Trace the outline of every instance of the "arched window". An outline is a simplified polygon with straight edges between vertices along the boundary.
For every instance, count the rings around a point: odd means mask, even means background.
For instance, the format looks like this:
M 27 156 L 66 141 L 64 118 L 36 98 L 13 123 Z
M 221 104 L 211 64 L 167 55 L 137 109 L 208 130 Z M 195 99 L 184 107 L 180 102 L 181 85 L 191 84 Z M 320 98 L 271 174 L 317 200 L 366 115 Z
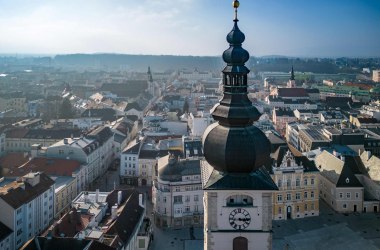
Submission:
M 233 250 L 248 250 L 248 242 L 247 238 L 243 237 L 237 237 L 233 239 Z
M 307 182 L 308 182 L 306 177 L 305 179 L 304 177 L 304 186 L 307 186 Z
M 291 165 L 291 160 L 289 158 L 287 161 L 287 167 L 290 167 Z

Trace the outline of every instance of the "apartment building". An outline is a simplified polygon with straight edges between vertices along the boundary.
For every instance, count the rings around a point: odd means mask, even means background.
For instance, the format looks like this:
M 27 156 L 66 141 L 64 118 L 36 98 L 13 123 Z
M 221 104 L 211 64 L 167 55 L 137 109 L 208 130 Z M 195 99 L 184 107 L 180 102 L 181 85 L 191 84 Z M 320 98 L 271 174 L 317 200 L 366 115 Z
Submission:
M 45 174 L 43 173 L 36 172 L 34 173 L 30 173 L 17 180 L 10 183 L 0 188 L 0 205 L 1 209 L 0 218 L 0 222 L 1 222 L 14 232 L 10 245 L 10 249 L 15 249 L 19 248 L 27 241 L 43 232 L 50 224 L 52 222 L 54 214 L 54 181 Z
M 158 170 L 157 177 L 154 181 L 152 193 L 153 210 L 156 224 L 161 227 L 169 227 L 180 228 L 184 226 L 199 225 L 203 223 L 203 191 L 201 185 L 200 160 L 188 160 L 190 159 L 180 160 L 173 155 L 168 155 L 158 160 Z

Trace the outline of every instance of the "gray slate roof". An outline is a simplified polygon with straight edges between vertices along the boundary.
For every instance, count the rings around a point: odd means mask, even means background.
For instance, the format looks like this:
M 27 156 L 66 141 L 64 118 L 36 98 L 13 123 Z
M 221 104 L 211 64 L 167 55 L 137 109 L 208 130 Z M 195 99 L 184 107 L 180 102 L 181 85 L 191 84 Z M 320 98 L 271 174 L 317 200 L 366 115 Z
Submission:
M 240 174 L 223 172 L 217 171 L 207 164 L 209 166 L 202 166 L 205 168 L 212 168 L 208 171 L 212 171 L 209 177 L 205 176 L 202 176 L 202 185 L 204 190 L 278 190 L 278 188 L 273 181 L 265 167 L 262 167 L 257 170 L 252 172 L 248 174 L 244 173 Z

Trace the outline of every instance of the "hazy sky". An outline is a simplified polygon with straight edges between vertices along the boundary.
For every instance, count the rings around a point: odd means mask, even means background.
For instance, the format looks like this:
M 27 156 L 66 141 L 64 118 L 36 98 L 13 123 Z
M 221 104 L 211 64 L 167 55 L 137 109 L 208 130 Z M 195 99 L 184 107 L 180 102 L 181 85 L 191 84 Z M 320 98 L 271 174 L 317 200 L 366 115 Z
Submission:
M 105 52 L 135 54 L 207 55 L 220 55 L 228 46 L 224 38 L 232 27 L 233 10 L 231 6 L 231 0 L 26 0 L 0 0 L 0 53 L 42 53 L 46 54 L 67 53 L 94 53 Z M 333 57 L 338 56 L 380 56 L 380 0 L 240 0 L 239 17 L 239 26 L 246 36 L 244 46 L 252 56 L 272 55 Z

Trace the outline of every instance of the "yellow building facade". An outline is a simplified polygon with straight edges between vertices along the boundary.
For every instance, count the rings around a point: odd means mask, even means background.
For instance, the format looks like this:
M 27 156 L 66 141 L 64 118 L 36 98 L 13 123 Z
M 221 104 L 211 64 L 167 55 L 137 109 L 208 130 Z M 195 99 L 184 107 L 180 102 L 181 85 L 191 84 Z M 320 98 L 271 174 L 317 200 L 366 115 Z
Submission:
M 272 166 L 272 172 L 271 176 L 273 180 L 277 185 L 280 190 L 273 192 L 273 206 L 272 211 L 274 220 L 283 220 L 301 218 L 319 215 L 319 202 L 318 179 L 319 171 L 316 169 L 314 164 L 305 157 L 295 157 L 288 149 L 287 152 L 283 154 L 279 153 L 279 158 L 275 160 Z M 286 147 L 284 146 L 279 148 L 279 150 L 285 151 Z
M 68 176 L 61 176 L 57 177 L 50 177 L 56 182 L 55 185 L 55 201 L 54 218 L 58 219 L 62 217 L 66 212 L 70 210 L 70 206 L 72 201 L 77 195 L 77 182 L 76 178 Z

